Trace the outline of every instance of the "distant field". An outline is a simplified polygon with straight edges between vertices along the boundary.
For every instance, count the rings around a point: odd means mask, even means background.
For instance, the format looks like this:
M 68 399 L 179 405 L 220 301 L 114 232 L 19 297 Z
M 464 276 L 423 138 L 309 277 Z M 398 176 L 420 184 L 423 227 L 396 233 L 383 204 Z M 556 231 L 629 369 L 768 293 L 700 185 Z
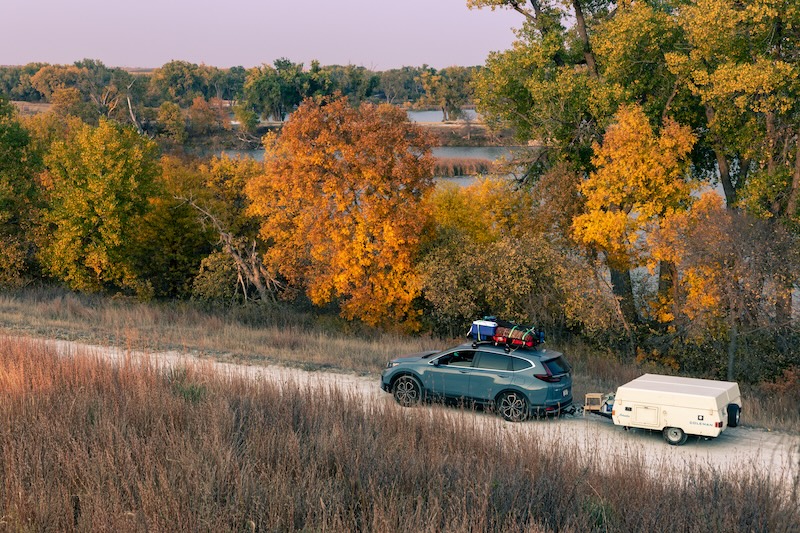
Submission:
M 33 115 L 46 112 L 50 110 L 52 104 L 48 103 L 35 103 L 20 101 L 11 101 L 17 108 L 20 114 L 25 115 Z

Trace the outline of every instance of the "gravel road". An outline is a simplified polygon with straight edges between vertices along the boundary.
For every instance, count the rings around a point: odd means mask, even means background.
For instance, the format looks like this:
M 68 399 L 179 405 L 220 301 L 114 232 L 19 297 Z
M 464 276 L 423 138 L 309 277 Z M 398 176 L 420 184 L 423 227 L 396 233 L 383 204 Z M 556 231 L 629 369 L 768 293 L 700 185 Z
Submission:
M 520 434 L 532 434 L 547 446 L 571 448 L 577 460 L 594 463 L 611 470 L 622 468 L 632 461 L 641 461 L 654 476 L 665 477 L 686 476 L 695 471 L 712 469 L 720 472 L 769 473 L 775 482 L 785 484 L 787 490 L 800 484 L 800 435 L 747 427 L 728 428 L 719 438 L 706 440 L 692 436 L 684 446 L 667 446 L 660 433 L 633 429 L 628 431 L 595 414 L 562 417 L 558 419 L 534 420 L 522 423 L 509 423 L 489 413 L 468 411 L 437 405 L 426 405 L 405 410 L 408 415 L 455 419 L 475 425 L 490 438 L 505 438 Z M 202 364 L 213 368 L 222 375 L 239 376 L 268 381 L 283 386 L 290 385 L 324 390 L 336 390 L 362 398 L 370 404 L 389 409 L 400 409 L 391 396 L 380 389 L 378 377 L 326 372 L 314 372 L 278 366 L 259 366 L 241 365 L 196 358 L 189 354 L 174 352 L 146 353 L 65 341 L 47 340 L 42 342 L 55 346 L 60 354 L 86 354 L 117 362 L 125 359 L 144 361 L 166 368 L 177 365 Z

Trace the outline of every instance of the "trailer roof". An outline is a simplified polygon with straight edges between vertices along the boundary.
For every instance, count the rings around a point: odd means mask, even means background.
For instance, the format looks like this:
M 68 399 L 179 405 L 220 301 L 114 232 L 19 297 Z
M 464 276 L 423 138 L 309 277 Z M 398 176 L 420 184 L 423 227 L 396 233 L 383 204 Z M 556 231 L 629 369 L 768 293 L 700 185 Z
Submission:
M 724 392 L 729 391 L 734 387 L 738 388 L 738 384 L 734 382 L 721 381 L 674 376 L 669 376 L 653 374 L 646 374 L 623 385 L 625 388 L 672 393 L 688 394 L 700 396 L 710 396 L 715 397 Z

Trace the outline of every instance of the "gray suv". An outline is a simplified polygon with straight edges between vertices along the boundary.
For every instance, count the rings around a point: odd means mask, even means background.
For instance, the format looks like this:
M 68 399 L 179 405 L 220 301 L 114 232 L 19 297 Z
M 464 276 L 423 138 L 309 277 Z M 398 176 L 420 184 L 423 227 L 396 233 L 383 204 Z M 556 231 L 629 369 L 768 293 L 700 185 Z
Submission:
M 454 401 L 485 406 L 495 409 L 505 420 L 522 421 L 533 415 L 558 414 L 570 409 L 573 401 L 571 368 L 561 353 L 542 349 L 522 349 L 510 350 L 492 343 L 469 343 L 442 351 L 431 351 L 391 360 L 383 371 L 381 377 L 381 386 L 384 391 L 391 392 L 398 403 L 404 406 L 412 406 L 423 400 Z

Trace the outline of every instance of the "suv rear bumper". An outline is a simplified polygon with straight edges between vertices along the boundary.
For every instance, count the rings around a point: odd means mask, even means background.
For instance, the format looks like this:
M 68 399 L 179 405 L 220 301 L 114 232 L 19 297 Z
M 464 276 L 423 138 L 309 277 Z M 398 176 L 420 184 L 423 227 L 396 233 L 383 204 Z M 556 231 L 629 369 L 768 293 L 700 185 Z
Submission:
M 563 402 L 548 403 L 543 406 L 534 406 L 531 410 L 534 415 L 539 416 L 559 416 L 570 410 L 573 404 L 573 399 L 571 397 Z

